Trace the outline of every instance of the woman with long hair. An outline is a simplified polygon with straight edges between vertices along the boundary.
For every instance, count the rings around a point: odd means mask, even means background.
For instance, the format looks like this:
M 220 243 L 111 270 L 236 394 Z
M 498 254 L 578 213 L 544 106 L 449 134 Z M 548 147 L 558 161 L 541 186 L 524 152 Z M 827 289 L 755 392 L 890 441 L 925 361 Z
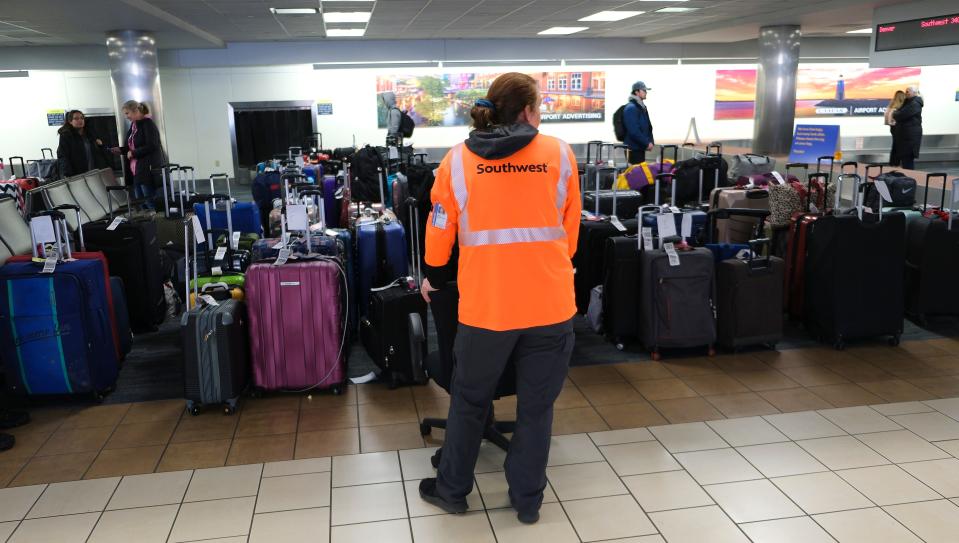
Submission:
M 131 100 L 122 105 L 122 111 L 131 124 L 126 136 L 126 146 L 113 148 L 112 153 L 125 155 L 128 161 L 130 175 L 133 182 L 135 198 L 144 198 L 147 209 L 154 209 L 155 205 L 153 201 L 157 188 L 162 182 L 160 169 L 164 162 L 159 130 L 153 120 L 149 116 L 150 110 L 146 104 Z
M 86 127 L 86 118 L 81 110 L 71 110 L 66 114 L 64 124 L 58 129 L 59 143 L 57 150 L 57 155 L 61 176 L 68 177 L 78 175 L 93 170 L 110 167 L 110 161 L 104 151 L 103 142 Z
M 897 151 L 897 144 L 899 139 L 896 126 L 896 122 L 893 116 L 894 112 L 903 106 L 906 96 L 905 91 L 897 90 L 887 108 L 884 117 L 886 126 L 889 126 L 892 137 L 892 145 L 890 155 L 889 165 L 895 167 L 901 165 L 901 160 L 898 156 Z

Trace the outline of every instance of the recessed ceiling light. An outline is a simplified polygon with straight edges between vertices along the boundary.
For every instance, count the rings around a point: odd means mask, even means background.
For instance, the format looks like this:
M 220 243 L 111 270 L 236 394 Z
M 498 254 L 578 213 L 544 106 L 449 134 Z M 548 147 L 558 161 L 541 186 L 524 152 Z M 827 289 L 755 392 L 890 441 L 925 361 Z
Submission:
M 360 37 L 364 36 L 366 29 L 327 29 L 326 34 L 329 37 Z
M 369 21 L 371 17 L 371 12 L 324 12 L 323 15 L 325 21 L 329 23 L 364 23 Z
M 345 2 L 357 3 L 362 2 L 368 2 L 372 3 L 376 1 L 377 0 L 322 0 L 322 3 Z M 685 0 L 677 0 L 680 1 L 687 1 Z
M 542 31 L 537 34 L 542 35 L 567 35 L 587 30 L 590 28 L 588 27 L 567 27 L 557 26 Z
M 614 22 L 619 21 L 645 13 L 644 11 L 602 11 L 580 19 L 578 21 L 601 22 Z
M 658 13 L 680 13 L 693 11 L 699 8 L 675 7 L 665 7 L 655 11 Z
M 278 15 L 299 15 L 318 14 L 318 9 L 316 8 L 270 8 L 271 12 Z
M 872 34 L 873 31 L 872 28 L 866 28 L 862 29 L 848 31 L 845 33 L 849 34 Z
M 689 0 L 640 0 L 638 1 L 649 2 L 659 2 L 664 3 L 668 2 L 670 3 L 681 2 L 685 2 Z

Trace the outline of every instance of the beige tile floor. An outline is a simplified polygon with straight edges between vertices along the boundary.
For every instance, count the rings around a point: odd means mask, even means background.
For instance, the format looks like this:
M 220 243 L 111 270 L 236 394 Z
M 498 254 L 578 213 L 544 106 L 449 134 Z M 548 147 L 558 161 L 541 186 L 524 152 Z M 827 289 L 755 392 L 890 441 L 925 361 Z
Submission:
M 484 442 L 466 515 L 450 516 L 421 501 L 417 494 L 418 479 L 434 474 L 428 459 L 436 448 L 428 447 L 142 474 L 10 487 L 0 490 L 0 542 L 271 542 L 531 542 L 708 543 L 719 542 L 956 542 L 959 534 L 959 398 L 881 404 L 554 436 L 547 470 L 548 484 L 539 524 L 520 525 L 508 503 L 502 451 Z
M 0 454 L 0 487 L 38 484 L 374 452 L 424 448 L 442 443 L 442 430 L 424 439 L 417 428 L 424 417 L 445 417 L 449 402 L 447 394 L 434 385 L 390 390 L 381 385 L 349 386 L 344 396 L 294 394 L 245 399 L 236 416 L 224 416 L 215 410 L 193 417 L 185 414 L 181 400 L 98 406 L 83 408 L 34 410 L 34 423 L 14 430 L 18 441 L 14 449 Z M 802 411 L 927 400 L 959 396 L 959 338 L 903 342 L 900 347 L 864 346 L 841 352 L 822 348 L 627 363 L 573 368 L 555 408 L 554 435 L 561 435 L 767 415 L 778 416 L 775 429 L 799 428 L 799 440 L 836 436 L 841 419 L 829 418 L 808 424 L 779 415 Z M 936 415 L 914 414 L 907 410 L 885 412 L 916 435 L 932 440 L 944 437 L 959 439 L 959 423 L 946 423 Z M 515 413 L 515 397 L 496 401 L 499 418 L 511 418 Z M 735 438 L 747 446 L 748 432 Z

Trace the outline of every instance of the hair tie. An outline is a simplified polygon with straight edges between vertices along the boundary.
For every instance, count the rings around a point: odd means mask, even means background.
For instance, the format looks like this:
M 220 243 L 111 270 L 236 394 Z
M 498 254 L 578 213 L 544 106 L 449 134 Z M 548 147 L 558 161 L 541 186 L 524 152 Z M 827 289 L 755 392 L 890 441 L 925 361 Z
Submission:
M 490 109 L 495 112 L 496 108 L 494 104 L 490 101 L 486 99 L 479 99 L 475 101 L 475 106 L 480 107 L 484 107 Z

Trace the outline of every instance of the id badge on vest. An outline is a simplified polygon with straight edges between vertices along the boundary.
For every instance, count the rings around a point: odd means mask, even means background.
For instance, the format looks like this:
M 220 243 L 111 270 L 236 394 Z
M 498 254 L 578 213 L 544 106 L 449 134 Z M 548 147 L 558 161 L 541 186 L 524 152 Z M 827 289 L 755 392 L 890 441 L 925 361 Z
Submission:
M 432 226 L 439 229 L 445 230 L 447 226 L 448 219 L 447 214 L 445 210 L 440 203 L 436 203 L 433 208 L 432 217 Z

